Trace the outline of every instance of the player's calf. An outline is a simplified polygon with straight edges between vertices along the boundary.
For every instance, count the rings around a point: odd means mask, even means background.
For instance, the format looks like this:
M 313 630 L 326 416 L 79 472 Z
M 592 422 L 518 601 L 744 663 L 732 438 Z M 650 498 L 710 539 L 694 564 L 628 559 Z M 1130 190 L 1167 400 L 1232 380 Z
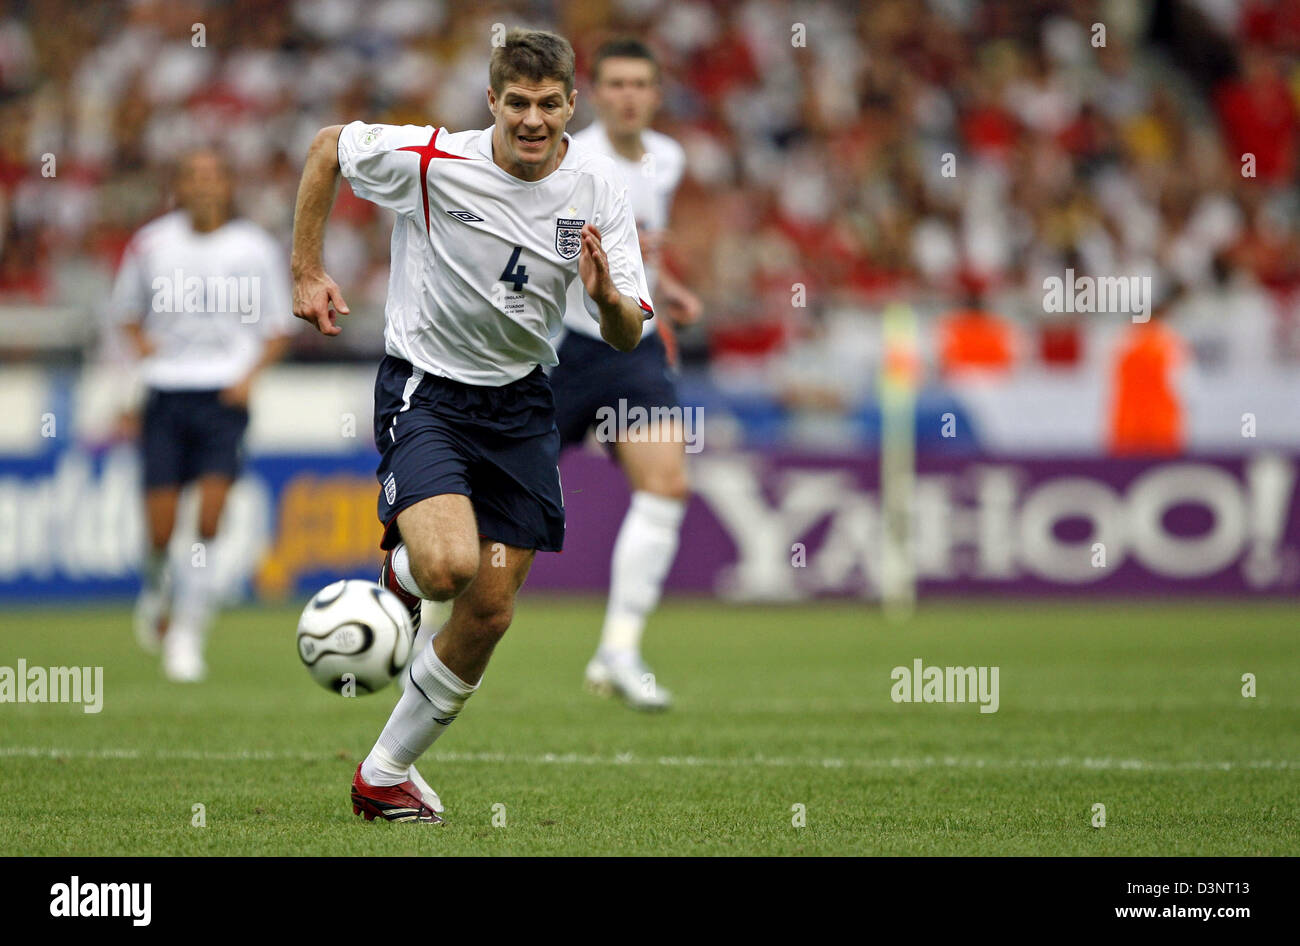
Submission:
M 447 642 L 457 653 L 473 653 L 476 657 L 473 663 L 481 659 L 483 664 L 510 627 L 513 617 L 513 598 L 503 601 L 497 600 L 485 601 L 481 600 L 467 601 L 464 607 L 453 607 L 452 616 L 444 627 L 444 632 L 449 634 Z

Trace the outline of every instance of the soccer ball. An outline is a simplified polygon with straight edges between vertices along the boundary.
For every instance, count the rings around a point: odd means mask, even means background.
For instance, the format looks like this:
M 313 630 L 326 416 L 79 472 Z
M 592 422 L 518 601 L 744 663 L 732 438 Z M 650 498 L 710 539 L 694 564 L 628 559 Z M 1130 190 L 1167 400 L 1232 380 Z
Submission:
M 350 684 L 355 684 L 355 693 L 370 693 L 384 688 L 406 665 L 412 649 L 414 635 L 408 611 L 392 592 L 372 582 L 361 580 L 341 580 L 324 587 L 306 605 L 297 627 L 297 647 L 300 658 L 315 681 L 322 686 L 340 693 L 346 693 Z

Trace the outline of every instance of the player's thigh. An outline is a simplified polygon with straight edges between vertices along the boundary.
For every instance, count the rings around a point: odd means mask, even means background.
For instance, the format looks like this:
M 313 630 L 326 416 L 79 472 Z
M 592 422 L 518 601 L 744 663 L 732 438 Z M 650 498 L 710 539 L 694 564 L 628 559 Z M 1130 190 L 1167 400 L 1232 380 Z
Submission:
M 581 443 L 597 420 L 597 413 L 616 378 L 604 360 L 607 356 L 589 338 L 570 331 L 558 349 L 559 364 L 552 370 L 549 379 L 555 405 L 555 423 L 560 435 L 561 449 Z M 605 343 L 599 342 L 607 351 L 614 352 Z
M 210 538 L 216 534 L 220 521 L 233 481 L 230 475 L 223 473 L 208 473 L 200 475 L 197 481 L 199 504 L 199 536 Z
M 186 456 L 188 445 L 184 398 L 175 393 L 150 389 L 147 393 L 141 419 L 140 444 L 144 486 L 147 494 L 157 493 L 155 504 L 160 515 L 164 513 L 167 505 L 162 498 L 166 492 L 172 495 L 172 516 L 174 520 L 174 500 L 186 478 Z
M 469 496 L 449 493 L 431 496 L 414 503 L 397 513 L 396 521 L 402 540 L 406 544 L 413 574 L 420 587 L 431 593 L 458 591 L 469 583 L 479 568 L 480 553 L 475 514 Z
M 680 422 L 664 419 L 635 439 L 622 439 L 614 444 L 613 449 L 616 458 L 624 470 L 633 491 L 644 491 L 665 497 L 684 500 L 689 495 L 689 483 L 686 472 L 685 449 Z

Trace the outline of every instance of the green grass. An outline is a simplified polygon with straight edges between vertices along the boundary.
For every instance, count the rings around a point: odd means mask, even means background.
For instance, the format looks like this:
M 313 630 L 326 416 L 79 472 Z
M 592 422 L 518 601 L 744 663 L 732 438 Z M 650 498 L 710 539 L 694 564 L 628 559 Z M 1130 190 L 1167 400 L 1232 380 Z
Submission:
M 1295 607 L 1284 604 L 1103 605 L 1080 602 L 1012 606 L 926 605 L 909 625 L 889 626 L 866 604 L 743 608 L 712 602 L 674 601 L 658 611 L 647 634 L 647 656 L 679 700 L 672 713 L 645 717 L 583 692 L 579 682 L 602 614 L 599 602 L 525 595 L 478 694 L 420 767 L 449 806 L 444 829 L 364 822 L 353 816 L 346 795 L 352 771 L 383 725 L 396 691 L 347 700 L 316 687 L 296 661 L 293 610 L 238 610 L 221 616 L 211 647 L 209 681 L 197 686 L 170 686 L 132 642 L 126 609 L 0 611 L 0 666 L 103 665 L 105 709 L 93 716 L 72 705 L 0 705 L 0 855 L 756 854 L 1294 855 L 1300 853 L 1300 654 Z M 1000 710 L 981 715 L 974 704 L 894 704 L 889 671 L 918 657 L 928 664 L 1000 666 Z M 1255 672 L 1259 696 L 1242 698 L 1240 677 Z M 1106 805 L 1106 827 L 1090 826 L 1093 803 Z M 207 827 L 190 826 L 194 804 L 205 805 Z M 795 804 L 806 805 L 806 827 L 792 826 Z M 493 826 L 493 805 L 505 805 L 505 827 Z

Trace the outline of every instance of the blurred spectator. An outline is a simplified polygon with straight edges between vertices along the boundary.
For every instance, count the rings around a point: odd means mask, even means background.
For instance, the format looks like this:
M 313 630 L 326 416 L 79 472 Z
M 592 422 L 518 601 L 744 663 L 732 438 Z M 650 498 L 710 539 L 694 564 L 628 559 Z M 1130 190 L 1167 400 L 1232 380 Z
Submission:
M 1112 387 L 1112 416 L 1108 448 L 1114 456 L 1145 455 L 1176 455 L 1183 450 L 1185 434 L 1183 407 L 1178 393 L 1177 376 L 1187 361 L 1182 340 L 1164 322 L 1170 311 L 1170 300 L 1165 300 L 1154 307 L 1147 322 L 1133 324 L 1123 335 L 1115 353 Z
M 957 361 L 986 359 L 1008 372 L 1089 367 L 1088 339 L 1098 320 L 1050 318 L 1041 305 L 1043 278 L 1073 266 L 1090 275 L 1139 274 L 1177 282 L 1208 299 L 1229 282 L 1263 309 L 1277 339 L 1296 338 L 1300 261 L 1297 136 L 1300 131 L 1300 0 L 878 0 L 869 4 L 726 0 L 528 0 L 471 4 L 439 0 L 230 0 L 124 0 L 87 5 L 71 0 L 16 0 L 0 7 L 0 302 L 98 304 L 129 233 L 162 211 L 162 167 L 187 146 L 219 143 L 239 171 L 241 210 L 288 244 L 297 172 L 310 137 L 321 125 L 358 119 L 479 127 L 487 124 L 486 65 L 495 23 L 525 22 L 555 28 L 573 40 L 581 69 L 594 46 L 612 32 L 642 34 L 661 54 L 666 84 L 661 128 L 681 140 L 689 159 L 665 263 L 702 297 L 706 318 L 680 338 L 688 370 L 707 364 L 718 382 L 780 389 L 782 359 L 805 363 L 824 311 L 849 309 L 867 327 L 890 299 L 909 298 L 928 324 L 964 299 L 963 277 L 974 273 L 999 300 L 1000 326 L 964 315 L 942 329 L 968 339 L 951 347 Z M 390 218 L 343 188 L 327 239 L 327 263 L 353 303 L 348 332 L 329 344 L 305 332 L 295 342 L 296 357 L 373 356 L 381 345 Z M 1010 358 L 1005 334 L 1039 340 Z M 574 129 L 590 120 L 582 76 Z M 41 174 L 46 155 L 57 159 L 57 175 Z M 1300 352 L 1284 342 L 1275 352 L 1294 359 Z M 1243 174 L 1245 153 L 1254 155 L 1254 176 Z
M 977 283 L 970 290 L 964 306 L 941 317 L 935 329 L 938 340 L 940 373 L 947 380 L 993 378 L 1009 374 L 1016 360 L 1018 344 L 1013 327 L 1008 321 L 985 307 Z

